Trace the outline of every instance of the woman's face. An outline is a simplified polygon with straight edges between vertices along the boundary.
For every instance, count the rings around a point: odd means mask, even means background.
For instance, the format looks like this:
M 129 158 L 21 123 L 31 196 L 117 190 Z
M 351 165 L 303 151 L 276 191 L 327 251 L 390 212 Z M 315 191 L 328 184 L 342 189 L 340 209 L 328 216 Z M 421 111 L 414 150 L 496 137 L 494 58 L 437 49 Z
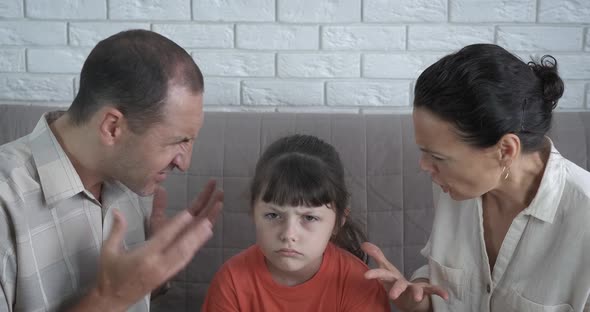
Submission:
M 456 200 L 465 200 L 481 196 L 498 186 L 502 176 L 502 169 L 500 149 L 496 146 L 485 148 L 474 147 L 462 141 L 457 132 L 456 128 L 450 123 L 442 120 L 425 108 L 415 108 L 413 114 L 413 118 L 416 143 L 422 152 L 420 159 L 420 167 L 430 174 L 433 182 L 439 185 L 445 193 L 449 193 L 450 197 Z

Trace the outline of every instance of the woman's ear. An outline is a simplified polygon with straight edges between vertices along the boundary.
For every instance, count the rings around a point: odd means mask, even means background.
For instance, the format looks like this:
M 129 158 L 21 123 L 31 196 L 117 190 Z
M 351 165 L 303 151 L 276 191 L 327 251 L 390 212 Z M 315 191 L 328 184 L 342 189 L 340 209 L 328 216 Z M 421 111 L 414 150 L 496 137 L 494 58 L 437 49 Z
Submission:
M 509 167 L 516 158 L 520 155 L 521 151 L 521 143 L 519 138 L 516 134 L 508 133 L 501 138 L 498 143 L 500 158 L 499 160 L 502 166 Z

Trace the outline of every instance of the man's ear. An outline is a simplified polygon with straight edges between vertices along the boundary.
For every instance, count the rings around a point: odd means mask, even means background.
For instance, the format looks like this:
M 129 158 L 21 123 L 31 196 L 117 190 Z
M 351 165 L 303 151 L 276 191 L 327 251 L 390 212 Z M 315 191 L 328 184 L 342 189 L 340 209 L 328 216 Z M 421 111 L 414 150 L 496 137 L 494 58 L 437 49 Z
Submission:
M 126 118 L 124 116 L 121 111 L 111 106 L 107 106 L 97 112 L 96 115 L 98 127 L 99 137 L 102 143 L 106 145 L 111 146 L 121 139 L 123 132 L 128 129 Z
M 509 133 L 502 136 L 497 145 L 499 149 L 499 160 L 502 166 L 510 167 L 513 161 L 520 155 L 521 151 L 521 143 L 519 137 L 515 134 Z

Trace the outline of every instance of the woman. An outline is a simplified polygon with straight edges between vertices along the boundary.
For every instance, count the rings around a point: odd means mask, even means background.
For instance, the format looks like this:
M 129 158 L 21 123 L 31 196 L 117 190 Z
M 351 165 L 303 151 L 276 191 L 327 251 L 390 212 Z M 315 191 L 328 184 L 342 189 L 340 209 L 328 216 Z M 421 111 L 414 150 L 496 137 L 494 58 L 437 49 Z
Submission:
M 590 269 L 590 173 L 562 157 L 546 135 L 551 126 L 552 112 L 565 87 L 557 72 L 557 63 L 553 57 L 545 56 L 540 61 L 525 63 L 502 48 L 492 44 L 478 44 L 468 46 L 438 61 L 423 72 L 416 82 L 413 118 L 416 141 L 423 153 L 420 162 L 421 167 L 431 175 L 433 182 L 439 185 L 443 192 L 436 202 L 435 215 L 431 236 L 422 253 L 429 263 L 416 271 L 409 281 L 387 260 L 376 246 L 366 243 L 362 248 L 376 260 L 381 268 L 368 271 L 365 278 L 381 280 L 394 304 L 403 311 L 590 311 Z

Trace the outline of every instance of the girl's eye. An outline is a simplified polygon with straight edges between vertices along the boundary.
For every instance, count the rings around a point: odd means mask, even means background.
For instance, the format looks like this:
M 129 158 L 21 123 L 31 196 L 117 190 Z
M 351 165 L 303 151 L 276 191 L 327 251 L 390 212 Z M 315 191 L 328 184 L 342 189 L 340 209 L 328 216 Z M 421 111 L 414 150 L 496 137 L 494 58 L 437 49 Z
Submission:
M 266 213 L 264 216 L 264 218 L 270 220 L 274 220 L 278 218 L 280 216 L 276 213 Z
M 314 216 L 308 215 L 304 215 L 303 217 L 306 222 L 312 222 L 317 221 L 320 219 Z

